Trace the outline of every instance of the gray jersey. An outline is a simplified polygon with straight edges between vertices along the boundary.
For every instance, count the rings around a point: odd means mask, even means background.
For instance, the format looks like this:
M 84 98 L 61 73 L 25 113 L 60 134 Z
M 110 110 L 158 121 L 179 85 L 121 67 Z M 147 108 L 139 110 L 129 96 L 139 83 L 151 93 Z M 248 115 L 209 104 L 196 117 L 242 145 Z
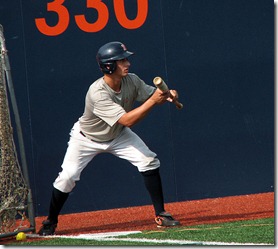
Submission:
M 123 128 L 123 126 L 117 122 L 125 113 L 131 111 L 135 101 L 144 102 L 152 95 L 155 90 L 155 87 L 148 85 L 135 74 L 130 73 L 121 80 L 121 92 L 116 92 L 109 87 L 104 81 L 103 77 L 97 80 L 90 86 L 86 96 L 84 113 L 79 119 L 80 127 L 81 131 L 89 138 L 95 141 L 102 142 L 111 140 L 117 137 Z

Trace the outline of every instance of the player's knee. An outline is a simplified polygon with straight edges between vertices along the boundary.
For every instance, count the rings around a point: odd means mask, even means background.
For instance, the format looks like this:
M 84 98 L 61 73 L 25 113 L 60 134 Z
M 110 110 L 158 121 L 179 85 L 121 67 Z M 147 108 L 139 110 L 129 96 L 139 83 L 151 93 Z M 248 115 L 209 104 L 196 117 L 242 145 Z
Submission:
M 136 165 L 137 166 L 139 171 L 142 172 L 150 171 L 156 169 L 160 167 L 160 162 L 158 158 L 154 157 L 152 158 L 148 158 L 148 161 L 144 161 L 146 162 L 144 164 L 141 160 L 140 164 Z
M 56 179 L 53 185 L 54 185 L 54 187 L 60 190 L 60 191 L 68 193 L 72 191 L 76 184 L 76 179 L 74 179 L 73 174 L 71 174 L 68 172 L 62 171 Z

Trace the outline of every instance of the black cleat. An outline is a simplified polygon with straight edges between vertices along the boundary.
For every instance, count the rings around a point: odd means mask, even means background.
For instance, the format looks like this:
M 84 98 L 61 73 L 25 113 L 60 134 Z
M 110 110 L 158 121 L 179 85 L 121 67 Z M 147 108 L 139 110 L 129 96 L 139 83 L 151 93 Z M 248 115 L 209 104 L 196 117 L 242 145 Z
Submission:
M 42 226 L 39 231 L 38 234 L 42 236 L 54 235 L 55 234 L 55 230 L 57 226 L 57 223 L 55 223 L 49 220 L 45 220 L 42 222 Z
M 164 226 L 176 226 L 180 225 L 180 222 L 176 220 L 172 217 L 170 213 L 163 211 L 165 212 L 161 212 L 157 217 L 156 215 L 155 221 L 156 223 L 159 227 Z

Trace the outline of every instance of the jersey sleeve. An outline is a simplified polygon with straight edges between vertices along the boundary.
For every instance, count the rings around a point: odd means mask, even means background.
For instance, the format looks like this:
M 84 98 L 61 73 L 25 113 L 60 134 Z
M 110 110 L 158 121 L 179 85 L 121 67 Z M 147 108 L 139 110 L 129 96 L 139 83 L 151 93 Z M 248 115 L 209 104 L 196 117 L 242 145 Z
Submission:
M 147 100 L 154 92 L 156 89 L 156 88 L 152 86 L 147 84 L 141 79 L 136 75 L 135 74 L 131 74 L 131 77 L 132 75 L 134 81 L 137 88 L 137 94 L 136 101 L 143 102 Z

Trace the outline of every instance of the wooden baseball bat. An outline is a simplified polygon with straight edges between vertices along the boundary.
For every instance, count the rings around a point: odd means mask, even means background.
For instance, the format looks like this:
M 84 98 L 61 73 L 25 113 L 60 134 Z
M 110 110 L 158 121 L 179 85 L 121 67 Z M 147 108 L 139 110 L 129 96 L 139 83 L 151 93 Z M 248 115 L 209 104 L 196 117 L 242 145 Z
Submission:
M 163 92 L 166 93 L 164 92 L 169 92 L 169 89 L 167 85 L 161 77 L 155 77 L 153 80 L 154 85 L 158 88 Z M 183 104 L 178 101 L 179 100 L 174 100 L 173 102 L 176 106 L 177 109 L 181 109 L 183 108 Z M 170 92 L 170 98 L 174 98 L 173 97 Z

